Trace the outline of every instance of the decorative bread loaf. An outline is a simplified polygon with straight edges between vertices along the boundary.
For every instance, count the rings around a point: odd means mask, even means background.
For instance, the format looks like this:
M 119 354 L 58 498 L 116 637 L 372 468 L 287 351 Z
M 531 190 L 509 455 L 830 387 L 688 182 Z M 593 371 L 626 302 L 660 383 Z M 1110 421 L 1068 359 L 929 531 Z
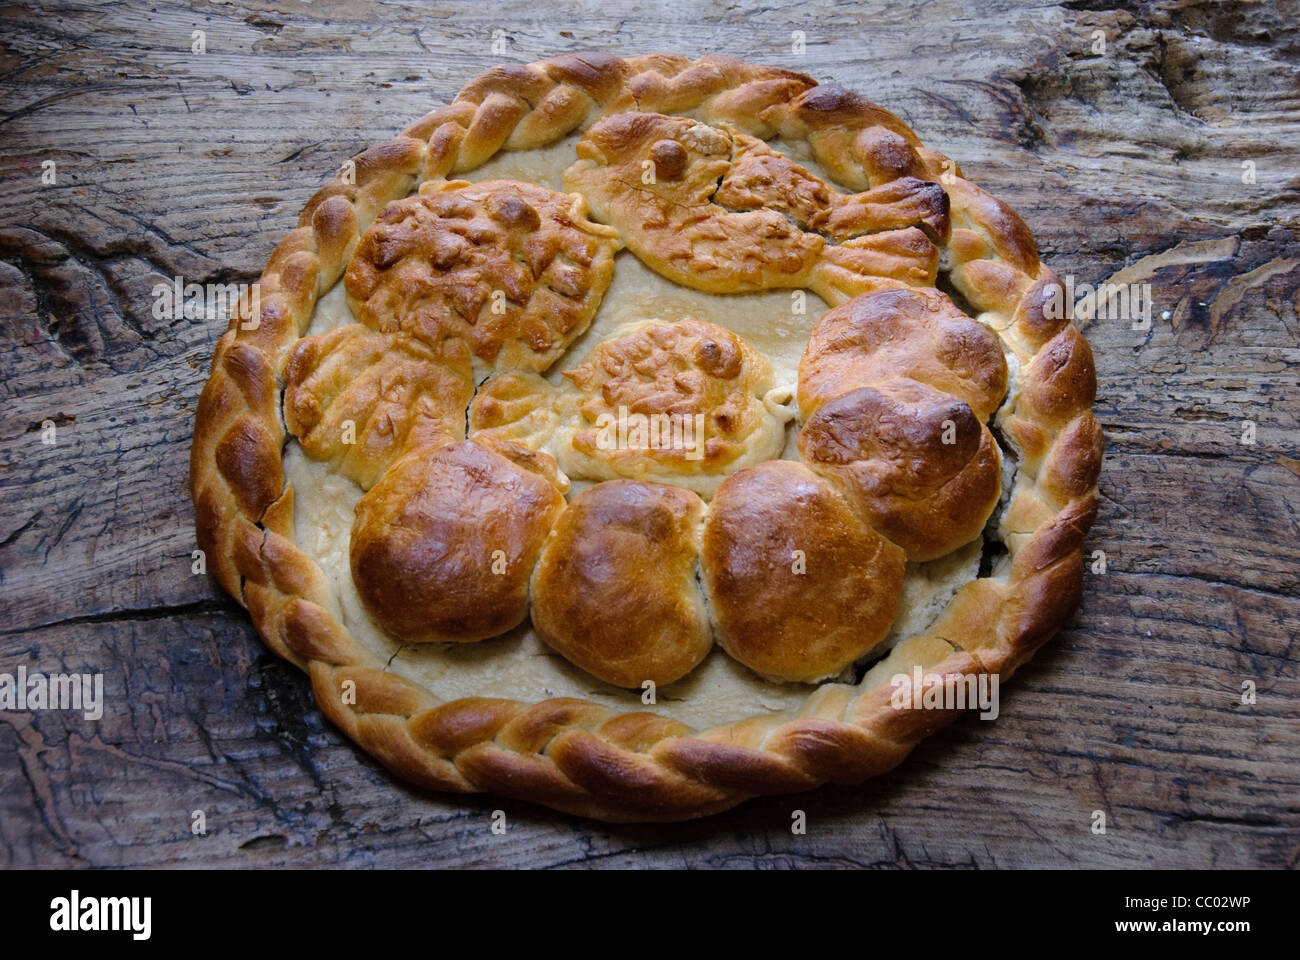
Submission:
M 898 648 L 927 662 L 926 678 L 1012 673 L 1064 623 L 1080 599 L 1083 539 L 1095 514 L 1103 435 L 1091 409 L 1096 385 L 1090 348 L 1068 320 L 1044 310 L 1056 285 L 1023 222 L 885 110 L 841 88 L 727 58 L 585 54 L 492 70 L 318 192 L 262 274 L 258 312 L 232 318 L 199 403 L 190 471 L 199 542 L 218 581 L 246 606 L 267 644 L 309 672 L 322 711 L 393 771 L 433 790 L 489 790 L 604 819 L 674 820 L 720 811 L 752 796 L 857 780 L 895 767 L 918 741 L 957 714 L 899 707 L 892 686 L 852 673 L 887 637 L 908 569 L 980 538 L 1003 495 L 1004 456 L 1015 472 L 994 531 L 1008 555 L 992 574 L 967 583 L 933 624 Z M 773 684 L 814 684 L 801 710 L 760 714 L 702 731 L 640 708 L 627 712 L 569 697 L 524 704 L 493 691 L 443 702 L 357 641 L 335 584 L 302 546 L 281 453 L 289 440 L 360 490 L 347 559 L 365 613 L 401 643 L 477 643 L 506 633 L 527 618 L 553 652 L 600 681 L 635 690 L 688 678 L 714 646 Z M 701 317 L 643 321 L 594 346 L 564 379 L 544 376 L 596 318 L 622 247 L 672 282 L 711 294 L 808 289 L 832 306 L 812 328 L 793 392 L 744 338 Z M 500 152 L 544 147 L 578 136 L 562 192 L 510 179 L 458 180 Z M 688 417 L 704 424 L 697 447 L 610 448 L 601 435 L 625 410 L 634 415 Z M 354 322 L 306 337 L 318 300 L 342 279 Z M 797 412 L 799 460 L 779 459 Z M 775 138 L 809 160 L 804 164 L 764 142 Z M 566 501 L 571 477 L 586 487 Z

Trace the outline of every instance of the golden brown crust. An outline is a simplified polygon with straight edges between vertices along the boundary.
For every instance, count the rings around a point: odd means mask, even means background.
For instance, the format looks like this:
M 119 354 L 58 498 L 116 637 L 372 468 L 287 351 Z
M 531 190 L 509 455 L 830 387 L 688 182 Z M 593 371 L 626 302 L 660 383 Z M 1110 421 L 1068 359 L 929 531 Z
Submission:
M 559 424 L 558 391 L 546 378 L 530 373 L 505 373 L 487 379 L 479 387 L 470 406 L 468 416 L 470 434 L 477 439 L 502 438 L 537 447 L 544 445 L 555 432 Z
M 595 485 L 573 499 L 547 541 L 533 578 L 532 622 L 540 637 L 567 659 L 601 679 L 618 686 L 640 688 L 647 680 L 659 686 L 675 681 L 699 664 L 712 646 L 711 630 L 695 577 L 699 530 L 705 503 L 695 494 L 679 488 L 627 480 L 614 480 Z
M 613 255 L 619 245 L 613 231 L 586 220 L 584 199 L 516 181 L 498 180 L 473 184 L 457 182 L 428 185 L 417 195 L 390 203 L 360 239 L 344 278 L 350 303 L 362 323 L 384 333 L 396 333 L 435 348 L 448 337 L 466 340 L 475 356 L 499 368 L 546 369 L 589 324 L 613 276 Z
M 290 352 L 285 374 L 284 414 L 286 425 L 310 458 L 332 462 L 332 466 L 367 490 L 406 449 L 429 446 L 459 438 L 464 435 L 464 410 L 473 393 L 473 377 L 468 349 L 461 339 L 444 339 L 433 347 L 409 337 L 384 335 L 358 324 L 348 324 L 319 335 L 302 338 Z
M 978 536 L 999 499 L 1001 483 L 1001 458 L 991 433 L 963 401 L 908 378 L 897 378 L 859 389 L 823 404 L 805 424 L 799 436 L 800 455 L 817 471 L 835 482 L 876 529 L 903 548 L 910 560 L 923 561 L 943 556 Z
M 805 789 L 825 781 L 850 782 L 891 769 L 921 740 L 956 714 L 894 707 L 891 687 L 822 686 L 798 714 L 755 717 L 708 731 L 693 731 L 643 712 L 622 714 L 582 701 L 552 700 L 532 705 L 482 697 L 439 704 L 426 690 L 384 670 L 342 625 L 331 587 L 315 563 L 294 544 L 292 497 L 278 460 L 284 437 L 278 414 L 278 378 L 287 353 L 306 328 L 317 298 L 338 280 L 360 236 L 382 207 L 419 185 L 477 166 L 501 148 L 541 147 L 608 114 L 627 111 L 692 112 L 707 123 L 727 122 L 753 136 L 807 143 L 815 160 L 848 190 L 865 191 L 905 176 L 943 183 L 950 200 L 952 282 L 1020 361 L 1023 410 L 1014 397 L 998 415 L 1005 433 L 1023 460 L 1001 531 L 1011 559 L 994 577 L 970 583 L 944 616 L 952 639 L 965 645 L 931 667 L 927 675 L 989 671 L 1008 676 L 1060 627 L 1079 601 L 1083 539 L 1097 509 L 1096 488 L 1076 494 L 1100 461 L 1100 434 L 1088 417 L 1095 383 L 1091 355 L 1062 320 L 1049 320 L 1032 301 L 1055 277 L 1039 266 L 1031 237 L 1013 212 L 966 181 L 951 160 L 924 148 L 900 120 L 864 99 L 789 71 L 755 67 L 718 55 L 695 60 L 662 54 L 622 59 L 605 54 L 580 54 L 490 71 L 393 140 L 357 157 L 354 177 L 338 177 L 310 199 L 295 230 L 276 248 L 260 280 L 260 310 L 238 314 L 218 344 L 196 416 L 190 475 L 199 544 L 221 584 L 244 603 L 267 644 L 309 672 L 318 705 L 331 721 L 398 775 L 430 789 L 497 792 L 608 820 L 673 820 L 708 815 L 758 794 Z M 896 256 L 894 280 L 932 287 L 938 251 L 919 228 L 884 233 L 868 254 Z M 832 303 L 863 292 L 827 273 Z M 1035 363 L 1036 353 L 1056 338 L 1052 362 Z M 348 686 L 363 696 L 341 697 Z
M 597 481 L 622 478 L 676 484 L 709 496 L 726 473 L 777 456 L 784 446 L 786 423 L 794 417 L 793 390 L 775 387 L 770 364 L 737 334 L 711 323 L 685 318 L 669 323 L 647 320 L 625 325 L 594 347 L 582 363 L 563 372 L 565 380 L 558 386 L 533 373 L 505 373 L 489 379 L 479 387 L 469 411 L 470 434 L 476 438 L 499 437 L 553 452 L 562 470 L 576 479 Z
M 407 642 L 480 640 L 503 633 L 522 621 L 527 612 L 528 582 L 546 536 L 565 504 L 555 482 L 471 440 L 410 452 L 358 501 L 350 548 L 350 567 L 359 595 L 372 617 L 392 634 Z
M 740 211 L 769 208 L 791 215 L 803 230 L 816 232 L 837 243 L 866 234 L 919 225 L 936 240 L 945 240 L 949 232 L 949 202 L 940 185 L 905 174 L 857 195 L 845 194 L 758 139 L 732 129 L 733 161 L 712 197 L 715 202 L 730 210 Z
M 901 591 L 905 563 L 903 552 L 869 527 L 830 486 L 802 465 L 787 461 L 771 461 L 733 474 L 722 483 L 710 507 L 703 534 L 701 566 L 710 608 L 717 623 L 719 642 L 734 658 L 764 676 L 786 681 L 815 682 L 835 676 L 875 647 L 892 625 Z
M 960 312 L 946 295 L 935 289 L 892 289 L 862 295 L 825 313 L 814 327 L 799 366 L 798 401 L 804 418 L 811 416 L 825 401 L 893 377 L 908 377 L 965 401 L 982 422 L 994 412 L 1007 392 L 1007 365 L 996 333 Z
M 788 411 L 765 403 L 765 395 L 774 387 L 771 365 L 741 337 L 720 326 L 689 318 L 672 323 L 647 322 L 597 345 L 583 363 L 563 373 L 578 391 L 576 406 L 582 425 L 574 431 L 569 445 L 583 467 L 568 472 L 595 479 L 616 477 L 665 479 L 672 476 L 722 472 L 742 456 L 751 461 L 766 460 L 780 453 Z
M 712 125 L 683 118 L 640 112 L 617 114 L 595 123 L 577 144 L 578 161 L 565 172 L 565 187 L 589 198 L 595 218 L 615 225 L 631 250 L 658 273 L 690 288 L 719 293 L 805 285 L 825 243 L 820 237 L 794 229 L 780 213 L 765 208 L 734 214 L 712 200 L 720 181 L 732 166 L 733 138 Z
M 594 217 L 615 225 L 635 255 L 660 274 L 690 288 L 717 294 L 806 286 L 831 301 L 884 286 L 932 278 L 938 251 L 916 223 L 941 236 L 948 235 L 948 203 L 936 197 L 937 186 L 908 177 L 855 196 L 845 196 L 806 170 L 739 130 L 656 113 L 632 112 L 605 117 L 591 127 L 577 145 L 578 160 L 565 173 L 565 186 L 590 198 Z M 840 243 L 831 247 L 821 233 Z

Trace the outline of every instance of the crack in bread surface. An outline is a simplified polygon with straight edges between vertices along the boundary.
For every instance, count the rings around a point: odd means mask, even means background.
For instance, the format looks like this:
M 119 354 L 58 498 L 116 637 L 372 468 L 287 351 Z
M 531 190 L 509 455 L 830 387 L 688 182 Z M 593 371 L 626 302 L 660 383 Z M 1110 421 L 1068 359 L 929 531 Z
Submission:
M 764 680 L 717 647 L 684 679 L 659 689 L 655 706 L 642 705 L 640 693 L 606 685 L 563 659 L 539 639 L 527 621 L 505 635 L 471 644 L 405 644 L 383 631 L 365 611 L 351 577 L 348 559 L 354 507 L 363 492 L 355 483 L 305 455 L 296 440 L 289 441 L 283 464 L 295 491 L 295 515 L 298 545 L 320 565 L 335 587 L 346 626 L 391 671 L 424 686 L 442 701 L 471 696 L 497 696 L 533 702 L 553 696 L 576 696 L 622 710 L 649 710 L 702 729 L 750 716 L 799 709 L 813 686 Z M 593 349 L 622 326 L 650 319 L 672 322 L 690 317 L 719 325 L 738 334 L 772 365 L 774 383 L 795 390 L 799 362 L 812 329 L 829 306 L 811 292 L 780 290 L 741 294 L 710 294 L 687 289 L 655 274 L 626 250 L 617 254 L 613 281 L 590 327 L 545 375 L 554 384 L 562 382 L 564 372 L 582 364 Z M 868 684 L 886 683 L 894 673 L 937 665 L 953 648 L 941 640 L 911 641 L 944 611 L 957 589 L 977 576 L 982 542 L 978 539 L 948 555 L 924 564 L 908 563 L 897 618 L 873 656 L 893 646 L 893 651 L 866 674 Z M 513 178 L 563 191 L 562 173 L 575 158 L 575 135 L 542 150 L 500 154 L 464 177 L 472 181 Z M 341 282 L 319 299 L 308 334 L 318 334 L 353 321 Z M 798 459 L 796 424 L 788 425 L 781 459 Z M 591 481 L 573 480 L 569 498 L 591 485 Z M 792 312 L 795 296 L 803 300 L 804 313 Z

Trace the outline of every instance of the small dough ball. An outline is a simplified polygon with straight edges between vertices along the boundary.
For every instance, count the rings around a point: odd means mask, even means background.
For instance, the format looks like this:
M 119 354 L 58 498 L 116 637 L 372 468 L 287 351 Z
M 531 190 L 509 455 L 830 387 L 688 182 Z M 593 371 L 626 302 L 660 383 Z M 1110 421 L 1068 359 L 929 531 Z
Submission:
M 998 407 L 1007 391 L 1008 369 L 998 336 L 991 328 L 961 312 L 944 293 L 934 289 L 887 289 L 859 296 L 825 313 L 814 327 L 799 366 L 799 404 L 804 418 L 810 417 L 822 403 L 849 392 L 894 377 L 908 377 L 965 401 L 980 419 L 986 420 Z
M 711 630 L 695 576 L 700 524 L 705 507 L 698 495 L 679 488 L 629 480 L 615 480 L 595 485 L 573 499 L 547 542 L 534 577 L 532 619 L 540 638 L 571 662 L 608 683 L 636 689 L 648 680 L 662 686 L 680 678 L 701 662 L 712 646 Z
M 876 529 L 906 550 L 909 560 L 924 561 L 942 556 L 978 537 L 1001 495 L 1001 457 L 992 435 L 964 401 L 907 378 L 898 378 L 842 395 L 822 405 L 803 427 L 799 437 L 800 455 L 814 470 L 835 482 Z
M 367 611 L 389 632 L 406 642 L 474 641 L 498 635 L 521 623 L 527 611 L 529 579 L 545 538 L 565 504 L 549 457 L 523 450 L 517 460 L 502 454 L 513 450 L 503 443 L 492 448 L 474 441 L 463 441 L 413 453 L 399 460 L 357 504 L 350 548 L 351 574 Z
M 815 682 L 835 676 L 874 648 L 886 636 L 896 614 L 905 568 L 904 552 L 874 531 L 828 483 L 798 462 L 770 461 L 728 476 L 712 501 L 702 537 L 701 562 L 706 593 L 719 630 L 718 641 L 734 658 L 764 676 L 784 681 Z

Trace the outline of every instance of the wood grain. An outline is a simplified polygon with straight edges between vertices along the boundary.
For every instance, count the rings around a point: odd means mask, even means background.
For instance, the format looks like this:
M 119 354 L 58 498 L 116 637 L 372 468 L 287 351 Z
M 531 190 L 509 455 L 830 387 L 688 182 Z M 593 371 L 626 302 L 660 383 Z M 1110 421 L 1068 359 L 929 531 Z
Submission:
M 0 324 L 0 671 L 103 672 L 108 704 L 98 723 L 64 712 L 0 712 L 0 865 L 820 867 L 1297 866 L 1300 862 L 1300 424 L 1300 20 L 1292 3 L 1090 2 L 1025 7 L 1011 3 L 665 3 L 300 4 L 239 1 L 220 4 L 54 2 L 7 10 L 0 24 Z M 1103 508 L 1088 549 L 1105 552 L 1107 572 L 1091 574 L 1077 621 L 1007 687 L 996 724 L 969 718 L 924 743 L 895 775 L 862 786 L 756 801 L 706 822 L 606 828 L 515 802 L 424 795 L 396 783 L 319 718 L 303 677 L 265 651 L 242 611 L 206 577 L 191 575 L 192 513 L 185 489 L 191 421 L 219 325 L 152 317 L 152 285 L 179 275 L 192 282 L 252 281 L 311 193 L 347 158 L 443 101 L 485 66 L 587 49 L 724 53 L 833 79 L 884 104 L 1026 218 L 1049 265 L 1077 280 L 1151 283 L 1156 313 L 1146 333 L 1121 320 L 1090 321 L 1108 449 L 1102 480 Z M 791 835 L 791 810 L 807 811 L 808 835 Z M 56 161 L 57 184 L 41 186 L 43 160 Z M 495 808 L 509 817 L 504 837 L 489 831 Z M 205 811 L 207 835 L 190 834 L 192 811 Z M 1106 811 L 1107 834 L 1091 834 L 1093 810 Z M 191 53 L 191 31 L 205 30 L 207 53 Z M 1258 685 L 1257 703 L 1239 702 L 1245 680 Z M 1256 444 L 1240 444 L 1244 420 L 1256 423 Z M 56 446 L 41 444 L 44 421 L 56 423 Z M 805 53 L 791 53 L 792 32 L 806 33 Z M 505 31 L 507 53 L 492 53 L 495 30 Z

